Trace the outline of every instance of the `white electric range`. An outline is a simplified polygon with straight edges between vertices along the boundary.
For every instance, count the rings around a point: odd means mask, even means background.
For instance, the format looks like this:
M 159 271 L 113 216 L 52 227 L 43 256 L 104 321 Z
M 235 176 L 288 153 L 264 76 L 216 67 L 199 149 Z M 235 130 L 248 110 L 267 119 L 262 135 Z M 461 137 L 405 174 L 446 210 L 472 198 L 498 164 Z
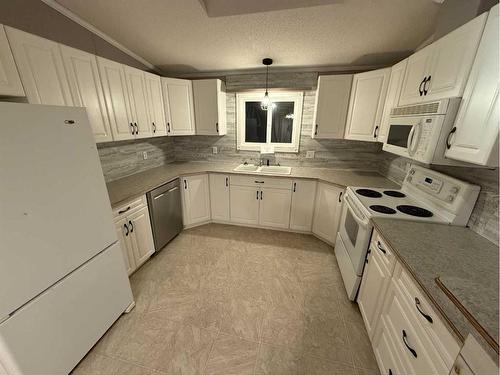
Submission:
M 480 187 L 420 166 L 411 165 L 400 189 L 365 188 L 361 187 L 348 187 L 346 191 L 340 223 L 335 246 L 335 252 L 346 289 L 350 300 L 355 300 L 361 279 L 373 228 L 370 218 L 380 217 L 404 220 L 433 222 L 454 225 L 466 226 L 480 191 Z

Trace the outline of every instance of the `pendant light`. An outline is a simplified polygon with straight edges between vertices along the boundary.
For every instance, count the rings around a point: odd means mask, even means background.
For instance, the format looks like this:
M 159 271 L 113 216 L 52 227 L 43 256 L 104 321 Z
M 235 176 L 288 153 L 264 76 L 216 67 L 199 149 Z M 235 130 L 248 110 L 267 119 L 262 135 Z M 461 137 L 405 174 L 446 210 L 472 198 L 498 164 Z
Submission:
M 264 58 L 262 61 L 263 65 L 267 66 L 266 67 L 266 85 L 265 87 L 266 89 L 264 97 L 261 102 L 261 109 L 267 111 L 268 109 L 272 109 L 275 105 L 272 103 L 268 93 L 268 76 L 269 66 L 272 65 L 273 61 L 271 58 Z

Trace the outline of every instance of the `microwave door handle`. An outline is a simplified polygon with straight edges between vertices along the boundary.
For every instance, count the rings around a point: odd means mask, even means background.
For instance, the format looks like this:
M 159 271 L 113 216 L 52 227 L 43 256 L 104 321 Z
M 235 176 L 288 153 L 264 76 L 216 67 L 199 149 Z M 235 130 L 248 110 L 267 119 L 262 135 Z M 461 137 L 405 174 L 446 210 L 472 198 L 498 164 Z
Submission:
M 344 198 L 346 202 L 347 207 L 346 207 L 352 214 L 357 223 L 364 227 L 366 227 L 368 223 L 368 222 L 363 220 L 358 216 L 356 211 L 354 208 L 349 195 L 346 194 Z
M 411 140 L 409 143 L 408 148 L 408 152 L 410 156 L 414 155 L 418 146 L 419 138 L 420 138 L 421 128 L 424 121 L 424 119 L 423 118 L 420 122 L 413 126 L 412 131 L 413 132 Z
M 410 152 L 411 146 L 413 142 L 413 139 L 416 125 L 413 125 L 412 128 L 409 133 L 407 140 L 407 148 L 408 152 Z

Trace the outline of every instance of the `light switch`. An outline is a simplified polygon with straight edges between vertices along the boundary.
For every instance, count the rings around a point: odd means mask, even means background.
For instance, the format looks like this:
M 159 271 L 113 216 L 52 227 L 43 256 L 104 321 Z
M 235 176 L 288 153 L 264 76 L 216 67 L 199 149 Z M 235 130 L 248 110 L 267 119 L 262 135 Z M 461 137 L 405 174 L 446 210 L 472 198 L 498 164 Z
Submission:
M 143 153 L 143 160 L 147 160 L 148 159 L 148 155 L 147 151 L 143 151 L 142 155 Z
M 306 158 L 315 158 L 315 151 L 307 151 L 306 154 Z
M 218 153 L 218 149 L 217 146 L 213 146 L 212 148 L 212 152 L 213 154 L 217 154 Z

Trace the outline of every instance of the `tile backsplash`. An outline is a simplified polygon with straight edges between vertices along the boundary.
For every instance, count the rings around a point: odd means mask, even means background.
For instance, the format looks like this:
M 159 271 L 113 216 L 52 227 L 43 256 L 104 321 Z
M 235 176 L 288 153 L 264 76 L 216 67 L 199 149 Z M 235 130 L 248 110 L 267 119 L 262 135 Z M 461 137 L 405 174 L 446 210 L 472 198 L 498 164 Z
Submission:
M 481 186 L 481 190 L 476 204 L 469 220 L 468 225 L 472 230 L 496 244 L 499 244 L 499 169 L 472 168 L 441 166 L 431 166 L 431 168 L 448 175 Z M 409 164 L 414 162 L 406 158 L 383 152 L 381 154 L 383 160 L 380 166 L 379 172 L 395 182 L 401 184 Z

